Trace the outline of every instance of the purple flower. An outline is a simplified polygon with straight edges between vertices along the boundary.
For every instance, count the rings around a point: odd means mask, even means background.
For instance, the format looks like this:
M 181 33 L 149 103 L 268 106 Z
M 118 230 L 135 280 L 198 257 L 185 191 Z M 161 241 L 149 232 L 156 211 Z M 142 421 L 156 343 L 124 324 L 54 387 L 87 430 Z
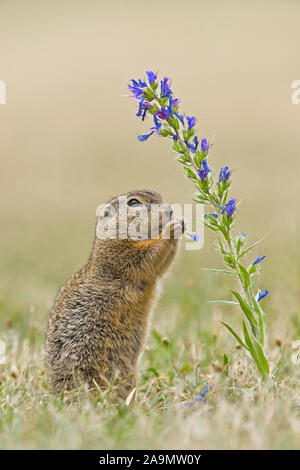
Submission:
M 258 291 L 257 296 L 257 300 L 258 302 L 269 294 L 268 290 L 266 288 L 264 293 L 263 293 L 260 291 Z
M 169 104 L 172 109 L 177 107 L 179 103 L 179 99 L 177 98 L 173 99 L 172 95 L 170 95 L 169 98 Z
M 187 119 L 188 126 L 190 129 L 194 127 L 196 123 L 196 118 L 192 116 L 193 117 L 187 116 L 186 117 L 186 121 Z
M 199 393 L 199 395 L 189 402 L 187 403 L 185 403 L 185 407 L 192 408 L 194 408 L 194 405 L 196 405 L 200 403 L 201 402 L 206 402 L 207 400 L 207 398 L 206 398 L 209 392 L 212 391 L 212 387 L 208 384 L 210 383 L 206 383 L 205 387 L 203 391 Z
M 211 217 L 209 216 L 216 218 L 214 219 L 218 219 L 218 215 L 215 213 L 212 213 L 204 215 L 204 217 Z
M 180 120 L 183 126 L 185 126 L 184 120 L 184 116 L 179 114 L 178 112 L 175 112 L 175 116 Z
M 258 256 L 254 262 L 253 261 L 253 266 L 254 266 L 261 262 L 265 257 L 266 256 L 259 256 L 259 258 Z
M 138 140 L 142 142 L 148 140 L 148 139 L 154 132 L 154 130 L 148 134 L 143 135 L 139 135 L 138 138 Z
M 221 212 L 222 214 L 226 212 L 228 217 L 231 217 L 234 213 L 236 209 L 236 199 L 231 199 L 225 206 L 221 206 Z
M 207 175 L 206 171 L 203 169 L 199 169 L 198 172 L 199 178 L 200 176 L 201 181 L 204 181 L 206 179 Z
M 206 157 L 202 162 L 202 165 L 203 167 L 207 172 L 208 173 L 211 171 L 206 161 Z
M 141 100 L 143 98 L 144 88 L 147 88 L 147 84 L 140 79 L 137 81 L 133 79 L 131 80 L 133 84 L 132 85 L 128 84 L 128 87 L 133 94 L 133 95 L 137 100 Z
M 223 167 L 225 168 L 221 168 L 219 176 L 219 183 L 223 181 L 228 181 L 229 178 L 231 174 L 231 171 L 230 171 L 228 166 Z
M 199 144 L 199 140 L 198 140 L 197 136 L 194 136 L 193 141 L 193 143 L 186 141 L 186 140 L 184 141 L 189 150 L 193 153 L 195 153 L 197 149 Z
M 140 79 L 139 80 L 131 79 L 131 82 L 132 80 L 134 86 L 139 87 L 147 87 L 147 86 L 146 82 Z
M 170 97 L 172 94 L 172 92 L 170 88 L 168 83 L 169 79 L 170 78 L 165 77 L 164 78 L 161 82 L 161 98 L 168 97 Z
M 209 150 L 210 146 L 208 143 L 206 138 L 204 138 L 203 140 L 202 138 L 201 145 L 202 152 L 207 152 Z
M 172 101 L 172 105 L 175 109 L 179 104 L 179 99 L 177 98 L 174 99 L 174 101 L 170 95 L 170 105 L 171 103 L 171 99 Z
M 154 82 L 157 78 L 157 75 L 155 74 L 151 71 L 146 71 L 147 77 L 150 84 Z
M 210 169 L 206 161 L 206 159 L 204 159 L 201 164 L 201 165 L 203 168 L 198 169 L 198 174 L 202 182 L 203 181 L 207 178 L 207 177 L 211 170 Z
M 156 131 L 155 132 L 158 134 L 159 134 L 159 131 L 162 126 L 162 124 L 158 119 L 156 115 L 154 113 L 153 117 L 154 123 L 155 125 L 149 129 Z
M 150 103 L 146 101 L 145 102 L 143 98 L 139 101 L 139 108 L 137 113 L 136 116 L 139 117 L 141 116 L 142 117 L 142 121 L 144 121 L 147 111 L 148 110 L 151 108 L 151 104 Z
M 196 242 L 200 240 L 201 240 L 202 237 L 197 232 L 193 232 L 191 233 L 187 233 L 188 237 L 189 236 Z
M 205 399 L 207 395 L 212 389 L 212 387 L 208 384 L 210 383 L 206 383 L 206 385 L 204 391 L 199 393 L 198 397 L 196 397 L 200 400 L 201 400 Z
M 239 243 L 243 244 L 242 245 L 246 242 L 247 238 L 246 234 L 241 232 L 241 233 L 238 234 Z
M 170 110 L 168 109 L 162 108 L 156 112 L 156 114 L 159 118 L 163 120 L 167 120 L 170 116 Z

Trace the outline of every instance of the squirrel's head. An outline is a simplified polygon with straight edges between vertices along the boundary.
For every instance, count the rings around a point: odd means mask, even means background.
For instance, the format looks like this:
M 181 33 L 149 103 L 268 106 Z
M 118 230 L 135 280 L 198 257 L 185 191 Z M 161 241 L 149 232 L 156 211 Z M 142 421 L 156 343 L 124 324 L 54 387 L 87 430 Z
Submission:
M 157 238 L 167 223 L 173 219 L 173 211 L 171 206 L 167 203 L 163 201 L 161 195 L 153 191 L 147 190 L 136 190 L 113 198 L 105 204 L 98 207 L 97 212 L 96 238 L 101 239 L 122 240 L 142 241 Z

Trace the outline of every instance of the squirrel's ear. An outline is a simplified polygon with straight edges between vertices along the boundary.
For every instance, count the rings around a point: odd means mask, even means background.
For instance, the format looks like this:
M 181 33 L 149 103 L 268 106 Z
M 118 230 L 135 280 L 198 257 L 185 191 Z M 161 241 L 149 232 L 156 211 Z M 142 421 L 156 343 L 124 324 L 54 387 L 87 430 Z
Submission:
M 111 207 L 112 207 L 111 204 L 102 204 L 100 205 L 99 205 L 96 212 L 96 216 L 99 218 L 103 219 L 110 216 L 112 212 Z
M 104 210 L 103 215 L 104 218 L 109 216 L 110 214 L 110 209 L 106 207 Z

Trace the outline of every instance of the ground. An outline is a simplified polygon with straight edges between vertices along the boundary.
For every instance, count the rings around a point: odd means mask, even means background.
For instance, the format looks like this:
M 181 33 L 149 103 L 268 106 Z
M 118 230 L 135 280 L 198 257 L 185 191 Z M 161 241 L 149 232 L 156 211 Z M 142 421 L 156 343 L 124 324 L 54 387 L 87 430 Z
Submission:
M 262 382 L 252 361 L 243 350 L 237 348 L 235 342 L 220 323 L 220 319 L 225 319 L 239 328 L 241 313 L 230 306 L 215 306 L 206 301 L 226 295 L 228 280 L 215 274 L 196 269 L 186 253 L 182 251 L 173 270 L 165 282 L 165 288 L 152 318 L 151 332 L 139 364 L 139 382 L 137 399 L 133 408 L 114 401 L 111 391 L 90 399 L 84 388 L 61 399 L 53 397 L 48 389 L 43 361 L 43 347 L 47 316 L 55 289 L 64 277 L 54 272 L 37 274 L 39 298 L 35 297 L 36 305 L 29 305 L 31 280 L 26 277 L 26 263 L 16 262 L 10 266 L 11 274 L 23 277 L 23 285 L 17 299 L 12 299 L 10 306 L 1 298 L 1 330 L 7 345 L 7 363 L 1 366 L 0 405 L 0 440 L 2 448 L 62 448 L 79 449 L 106 448 L 188 448 L 212 449 L 259 448 L 283 449 L 300 447 L 300 430 L 299 365 L 295 366 L 291 359 L 293 339 L 300 338 L 300 324 L 296 314 L 286 318 L 275 312 L 267 325 L 268 337 L 267 353 L 271 364 L 271 378 L 266 384 Z M 190 403 L 205 387 L 207 381 L 212 388 L 205 401 Z M 265 301 L 265 311 L 277 310 L 271 298 Z M 264 276 L 264 283 L 270 286 L 272 273 L 267 270 Z M 224 367 L 223 358 L 225 352 L 230 362 Z M 49 252 L 43 254 L 49 264 Z

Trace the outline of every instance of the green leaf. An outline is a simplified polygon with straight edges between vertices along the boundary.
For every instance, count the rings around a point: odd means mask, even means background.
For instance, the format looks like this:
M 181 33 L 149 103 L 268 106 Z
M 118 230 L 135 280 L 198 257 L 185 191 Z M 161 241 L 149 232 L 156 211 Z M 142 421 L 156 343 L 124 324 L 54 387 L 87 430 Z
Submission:
M 168 101 L 168 97 L 162 98 L 157 97 L 157 100 L 162 107 L 165 107 Z
M 181 153 L 178 158 L 178 160 L 179 162 L 184 164 L 188 162 L 189 162 L 189 158 L 184 154 Z
M 242 264 L 238 263 L 238 264 L 240 271 L 245 283 L 246 288 L 247 287 L 249 286 L 251 282 L 250 283 L 250 278 L 249 274 L 247 270 Z
M 222 321 L 221 322 L 230 332 L 235 338 L 242 347 L 248 350 L 250 350 L 249 349 L 236 332 L 226 323 Z
M 258 317 L 259 323 L 260 337 L 260 341 L 263 346 L 264 344 L 264 320 L 265 316 L 263 311 L 257 301 L 254 295 L 251 286 L 249 290 L 250 294 L 250 297 L 255 311 Z
M 228 242 L 229 244 L 231 240 L 230 241 L 230 237 L 225 227 L 221 225 L 220 224 L 220 229 L 224 236 L 224 237 Z
M 178 153 L 180 153 L 180 144 L 179 146 L 178 142 L 174 141 L 173 146 L 173 150 Z
M 159 377 L 159 372 L 158 374 L 157 370 L 153 367 L 147 369 L 148 372 L 152 372 L 156 377 Z
M 229 361 L 228 357 L 224 352 L 223 359 L 223 363 L 224 367 L 226 367 Z
M 179 129 L 179 122 L 177 118 L 175 117 L 169 117 L 168 122 L 168 124 L 172 127 L 177 130 Z
M 185 164 L 186 162 L 186 160 L 184 156 L 182 155 L 180 155 L 177 159 L 180 163 Z
M 238 306 L 239 306 L 239 303 L 237 302 L 225 300 L 211 300 L 207 302 L 212 303 L 227 304 Z
M 193 128 L 188 128 L 187 133 L 187 139 L 185 140 L 189 140 L 195 133 L 195 129 Z
M 204 225 L 210 229 L 214 231 L 218 231 L 220 229 L 218 228 L 217 228 L 213 226 L 212 226 L 209 224 L 204 222 Z
M 201 269 L 207 271 L 211 272 L 227 274 L 232 275 L 238 275 L 233 271 L 231 271 L 223 269 L 204 268 Z
M 251 250 L 254 248 L 266 238 L 268 234 L 265 235 L 260 239 L 253 244 L 248 248 L 246 250 L 242 251 L 238 257 L 238 259 L 242 258 L 245 255 Z
M 268 376 L 269 370 L 269 366 L 267 361 L 261 348 L 257 341 L 253 338 L 254 344 L 252 341 L 248 332 L 245 322 L 243 320 L 243 329 L 246 345 L 247 343 L 248 349 L 249 351 L 257 365 L 258 368 L 262 375 L 265 381 Z
M 178 140 L 181 150 L 182 153 L 186 153 L 186 148 L 185 144 L 181 141 L 179 142 Z
M 233 290 L 230 290 L 234 296 L 235 296 L 238 301 L 240 306 L 245 314 L 250 324 L 254 335 L 256 334 L 257 324 L 257 322 L 250 307 L 247 303 L 241 296 L 239 293 Z
M 253 338 L 253 342 L 254 346 L 262 364 L 267 375 L 269 374 L 269 364 L 265 356 L 262 348 L 255 338 Z
M 150 107 L 149 111 L 152 115 L 156 113 L 159 109 L 159 107 L 154 103 L 153 102 L 151 109 Z
M 255 360 L 255 353 L 251 339 L 247 329 L 246 323 L 243 320 L 243 330 L 245 341 L 248 347 L 248 348 L 252 355 Z M 254 350 L 254 354 L 253 352 Z
M 232 255 L 229 253 L 228 253 L 224 255 L 224 260 L 225 264 L 233 269 L 235 269 L 234 259 Z
M 165 129 L 161 129 L 160 131 L 160 135 L 164 137 L 168 136 L 172 136 L 173 135 L 172 131 L 166 128 Z
M 147 99 L 147 100 L 151 102 L 154 98 L 154 94 L 152 89 L 148 87 L 143 93 L 143 97 Z
M 153 90 L 155 91 L 157 89 L 158 85 L 158 83 L 154 81 L 154 82 L 151 83 L 150 86 L 152 89 Z
M 221 253 L 223 254 L 227 253 L 226 252 L 219 237 L 218 238 L 219 248 Z
M 185 166 L 184 165 L 184 169 L 183 167 L 185 173 L 187 177 L 192 179 L 196 179 L 196 175 L 195 174 L 189 167 Z
M 239 254 L 241 246 L 241 240 L 239 237 L 238 240 L 236 242 L 236 248 L 237 254 Z
M 193 201 L 199 204 L 203 204 L 207 205 L 209 204 L 209 200 L 205 196 L 197 195 L 197 197 L 196 195 L 194 199 L 193 197 Z
M 199 151 L 196 151 L 195 156 L 194 154 L 194 159 L 195 165 L 198 167 L 196 168 L 200 168 L 201 164 L 201 156 Z
M 253 274 L 257 272 L 257 266 L 252 264 L 249 265 L 247 269 L 248 269 L 248 271 L 249 275 Z
M 219 227 L 218 221 L 217 220 L 214 216 L 210 214 L 205 214 L 207 215 L 204 215 L 206 221 L 208 221 L 211 225 Z

